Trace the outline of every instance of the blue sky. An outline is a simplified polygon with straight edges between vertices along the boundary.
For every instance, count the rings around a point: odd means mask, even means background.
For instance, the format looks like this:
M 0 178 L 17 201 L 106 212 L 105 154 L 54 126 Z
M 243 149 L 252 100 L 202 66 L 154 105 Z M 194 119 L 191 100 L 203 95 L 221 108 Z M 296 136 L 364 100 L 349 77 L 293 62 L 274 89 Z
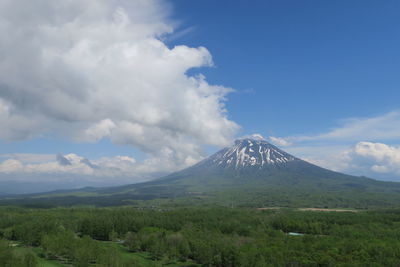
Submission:
M 398 74 L 400 65 L 400 20 L 398 16 L 400 5 L 399 1 L 247 1 L 232 1 L 228 4 L 224 1 L 182 1 L 174 1 L 176 17 L 182 20 L 182 28 L 194 28 L 191 32 L 175 41 L 170 45 L 182 42 L 191 46 L 206 46 L 213 56 L 216 68 L 201 70 L 211 82 L 233 87 L 240 92 L 229 95 L 228 106 L 230 117 L 242 125 L 246 132 L 260 132 L 273 135 L 288 135 L 308 133 L 318 133 L 334 125 L 340 119 L 350 117 L 367 117 L 379 115 L 399 108 L 400 90 L 399 91 L 400 78 Z M 242 93 L 247 90 L 252 90 L 250 94 Z
M 58 33 L 34 26 L 36 36 L 43 39 L 39 45 L 27 35 L 11 35 L 10 43 L 0 43 L 1 51 L 13 51 L 0 62 L 0 121 L 5 126 L 0 132 L 0 176 L 4 178 L 11 173 L 54 172 L 59 166 L 51 160 L 58 153 L 71 154 L 68 159 L 79 164 L 82 157 L 118 169 L 122 163 L 121 173 L 104 175 L 105 179 L 119 174 L 151 177 L 188 166 L 229 143 L 233 139 L 247 134 L 259 133 L 291 153 L 324 167 L 357 175 L 364 175 L 389 180 L 400 180 L 400 75 L 400 20 L 398 13 L 400 1 L 203 1 L 185 0 L 163 1 L 154 0 L 139 4 L 122 1 L 100 1 L 95 4 L 74 1 L 61 8 L 46 0 L 41 7 L 12 5 L 4 6 L 3 22 L 8 22 L 3 34 L 26 31 L 24 8 L 41 17 L 29 16 L 25 19 L 33 25 L 49 25 L 58 29 Z M 80 25 L 65 26 L 64 22 L 75 16 L 80 18 Z M 40 166 L 31 166 L 34 156 L 49 155 L 40 159 Z M 81 171 L 88 175 L 103 176 L 80 165 Z M 67 15 L 57 14 L 61 19 L 53 20 L 53 12 L 61 12 L 62 8 Z M 86 34 L 89 41 L 85 47 L 82 37 Z M 65 174 L 73 171 L 64 167 L 61 172 Z M 78 10 L 91 10 L 89 15 Z M 90 41 L 101 45 L 91 46 Z

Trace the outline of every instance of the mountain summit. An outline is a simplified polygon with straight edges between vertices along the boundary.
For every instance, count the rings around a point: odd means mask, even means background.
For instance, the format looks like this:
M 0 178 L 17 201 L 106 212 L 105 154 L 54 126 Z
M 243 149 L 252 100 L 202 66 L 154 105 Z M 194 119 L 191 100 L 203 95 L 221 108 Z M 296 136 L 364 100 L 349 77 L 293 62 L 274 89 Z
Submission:
M 214 167 L 218 167 L 226 169 L 232 169 L 255 168 L 262 169 L 274 165 L 279 165 L 294 161 L 298 161 L 301 160 L 281 150 L 280 149 L 264 140 L 260 140 L 247 138 L 236 140 L 234 146 L 224 149 L 216 153 L 207 159 L 201 164 L 206 165 L 214 165 Z

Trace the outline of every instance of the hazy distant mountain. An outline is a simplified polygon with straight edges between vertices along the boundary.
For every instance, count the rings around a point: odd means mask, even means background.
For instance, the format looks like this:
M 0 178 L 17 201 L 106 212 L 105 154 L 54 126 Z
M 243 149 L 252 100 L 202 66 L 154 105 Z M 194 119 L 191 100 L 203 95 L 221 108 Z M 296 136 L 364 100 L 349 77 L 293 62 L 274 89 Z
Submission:
M 38 182 L 16 181 L 9 180 L 5 181 L 0 181 L 0 188 L 3 192 L 0 192 L 0 196 L 4 195 L 31 194 L 36 193 L 40 193 L 58 190 L 76 189 L 75 190 L 88 186 L 94 186 L 101 187 L 110 186 L 110 184 L 100 183 L 95 183 L 91 182 L 91 183 L 83 181 L 79 182 L 72 180 L 73 181 L 58 182 L 60 181 L 52 182 L 48 182 L 42 181 Z
M 307 206 L 352 207 L 368 207 L 400 204 L 400 183 L 379 181 L 367 178 L 348 175 L 328 170 L 309 163 L 287 153 L 264 140 L 248 139 L 239 139 L 233 146 L 220 151 L 193 166 L 150 182 L 109 188 L 83 190 L 61 195 L 51 195 L 47 194 L 43 201 L 50 197 L 53 203 L 68 204 L 78 204 L 85 203 L 105 205 L 112 205 L 131 204 L 136 201 L 158 199 L 183 203 L 215 203 L 222 204 L 233 203 L 246 206 Z

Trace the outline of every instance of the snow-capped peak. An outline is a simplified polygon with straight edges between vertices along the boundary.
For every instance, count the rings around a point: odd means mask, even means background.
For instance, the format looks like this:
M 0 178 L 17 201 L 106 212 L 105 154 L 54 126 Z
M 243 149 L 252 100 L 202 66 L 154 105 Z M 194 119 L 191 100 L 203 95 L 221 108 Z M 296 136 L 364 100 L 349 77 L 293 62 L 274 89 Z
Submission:
M 231 168 L 238 169 L 246 167 L 254 167 L 261 168 L 273 165 L 281 165 L 298 159 L 287 153 L 281 150 L 264 140 L 247 138 L 236 140 L 234 146 L 221 150 L 208 159 L 211 160 L 213 165 L 225 168 Z

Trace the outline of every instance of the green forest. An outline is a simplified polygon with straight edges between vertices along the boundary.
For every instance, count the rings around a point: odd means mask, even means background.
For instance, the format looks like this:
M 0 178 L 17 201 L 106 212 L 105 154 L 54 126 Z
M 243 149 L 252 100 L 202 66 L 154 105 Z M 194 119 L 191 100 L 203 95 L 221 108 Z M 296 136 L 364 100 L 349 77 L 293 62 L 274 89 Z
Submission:
M 121 207 L 107 208 L 76 207 L 62 208 L 47 208 L 0 207 L 0 266 L 18 267 L 27 266 L 122 266 L 278 266 L 400 266 L 400 209 L 351 212 L 321 212 L 286 209 L 261 210 L 245 208 L 190 207 L 173 209 Z

